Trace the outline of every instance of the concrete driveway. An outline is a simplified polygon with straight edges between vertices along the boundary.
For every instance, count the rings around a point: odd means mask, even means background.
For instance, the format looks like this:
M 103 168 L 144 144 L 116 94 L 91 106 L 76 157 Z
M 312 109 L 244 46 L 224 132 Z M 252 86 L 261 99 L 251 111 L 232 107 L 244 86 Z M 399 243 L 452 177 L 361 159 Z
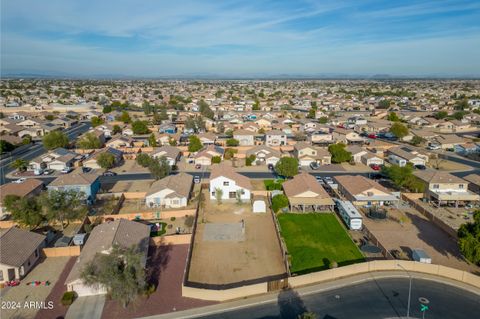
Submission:
M 69 308 L 66 315 L 65 319 L 100 319 L 102 315 L 103 309 L 105 302 L 105 295 L 96 295 L 93 296 L 78 297 L 74 302 Z

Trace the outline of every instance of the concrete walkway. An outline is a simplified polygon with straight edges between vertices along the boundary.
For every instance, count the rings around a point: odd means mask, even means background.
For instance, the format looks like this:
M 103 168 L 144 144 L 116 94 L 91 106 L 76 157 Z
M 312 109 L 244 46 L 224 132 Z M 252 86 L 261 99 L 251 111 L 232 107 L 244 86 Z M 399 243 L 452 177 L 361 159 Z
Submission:
M 141 318 L 144 319 L 181 319 L 193 318 L 222 313 L 228 311 L 242 309 L 263 304 L 276 303 L 280 292 L 275 292 L 243 299 L 184 311 L 174 312 L 166 314 Z M 378 271 L 380 272 L 362 274 L 341 279 L 307 286 L 301 288 L 295 289 L 299 296 L 305 296 L 350 286 L 361 283 L 384 278 L 409 278 L 405 272 L 399 271 Z M 457 281 L 442 277 L 427 274 L 410 272 L 413 278 L 429 280 L 453 286 L 480 295 L 480 289 L 474 287 Z
M 102 315 L 103 309 L 105 302 L 105 295 L 97 295 L 93 296 L 80 297 L 74 301 L 74 302 L 69 308 L 65 318 L 68 319 L 100 319 Z

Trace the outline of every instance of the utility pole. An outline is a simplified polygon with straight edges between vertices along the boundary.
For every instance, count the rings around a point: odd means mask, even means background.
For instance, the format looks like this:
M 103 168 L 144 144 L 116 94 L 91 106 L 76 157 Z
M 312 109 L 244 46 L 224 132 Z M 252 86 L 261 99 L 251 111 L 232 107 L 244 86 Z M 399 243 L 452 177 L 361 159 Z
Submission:
M 407 318 L 410 318 L 410 311 L 411 297 L 412 281 L 412 277 L 408 271 L 400 264 L 396 264 L 405 271 L 409 277 L 409 291 L 408 295 L 407 312 Z

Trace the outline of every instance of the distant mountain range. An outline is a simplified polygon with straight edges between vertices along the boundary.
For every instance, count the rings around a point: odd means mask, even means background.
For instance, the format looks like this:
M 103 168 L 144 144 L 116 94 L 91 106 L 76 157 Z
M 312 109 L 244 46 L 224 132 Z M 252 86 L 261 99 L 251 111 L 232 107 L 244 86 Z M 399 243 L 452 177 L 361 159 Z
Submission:
M 393 80 L 397 79 L 401 80 L 414 79 L 480 79 L 480 75 L 451 75 L 445 74 L 423 75 L 401 75 L 379 74 L 346 74 L 334 73 L 312 74 L 245 74 L 241 75 L 229 74 L 201 73 L 170 75 L 148 76 L 138 76 L 118 74 L 100 74 L 82 75 L 58 72 L 18 72 L 13 71 L 9 72 L 2 72 L 1 78 L 5 79 L 12 78 L 21 78 L 30 79 L 34 78 L 55 79 L 109 79 L 154 80 L 214 80 L 318 80 L 374 80 Z

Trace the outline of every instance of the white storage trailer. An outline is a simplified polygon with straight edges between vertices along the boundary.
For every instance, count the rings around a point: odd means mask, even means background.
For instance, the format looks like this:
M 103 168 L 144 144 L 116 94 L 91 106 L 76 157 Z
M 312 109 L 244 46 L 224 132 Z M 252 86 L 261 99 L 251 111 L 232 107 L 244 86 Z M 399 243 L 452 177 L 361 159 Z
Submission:
M 346 224 L 349 229 L 354 230 L 362 230 L 362 216 L 355 207 L 350 201 L 343 201 L 336 199 L 334 199 L 337 208 L 340 215 Z

